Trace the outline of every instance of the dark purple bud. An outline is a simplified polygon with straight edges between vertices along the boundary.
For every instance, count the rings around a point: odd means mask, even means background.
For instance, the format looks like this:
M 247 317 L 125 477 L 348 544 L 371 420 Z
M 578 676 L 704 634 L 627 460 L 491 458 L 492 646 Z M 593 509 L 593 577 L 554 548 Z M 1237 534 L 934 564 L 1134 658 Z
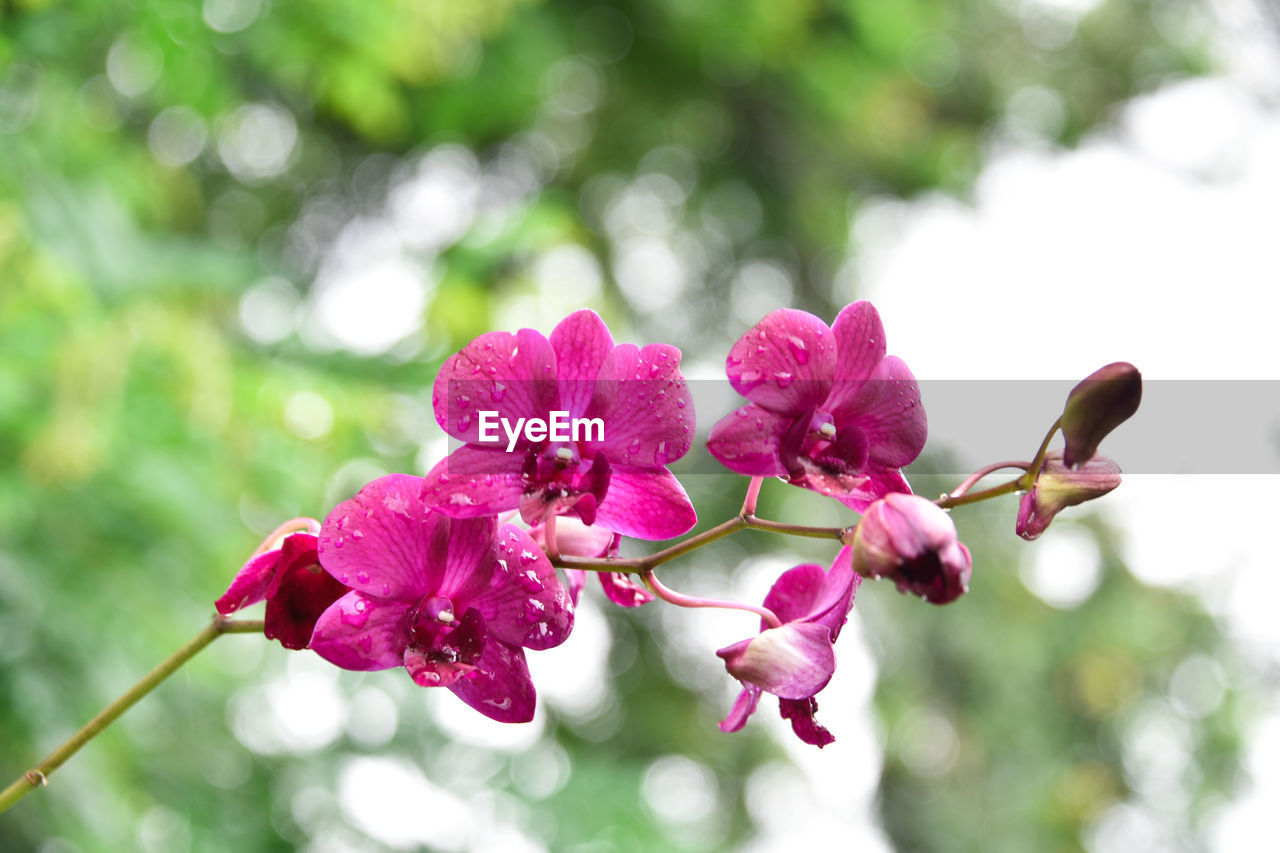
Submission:
M 1102 439 L 1136 412 L 1141 401 L 1142 387 L 1140 372 L 1128 362 L 1116 362 L 1103 367 L 1081 381 L 1068 395 L 1060 425 L 1067 443 L 1062 461 L 1069 467 L 1079 467 L 1093 457 Z
M 894 581 L 901 592 L 910 592 L 934 604 L 947 604 L 967 591 L 972 565 L 971 553 L 959 540 L 954 524 L 946 512 L 927 499 L 913 495 L 893 493 L 871 505 L 856 528 L 853 540 L 853 567 L 861 576 L 875 578 L 885 577 Z
M 1096 456 L 1077 469 L 1069 468 L 1062 460 L 1062 451 L 1049 453 L 1032 489 L 1022 497 L 1015 530 L 1023 539 L 1032 540 L 1042 534 L 1057 513 L 1067 507 L 1077 505 L 1101 496 L 1116 488 L 1121 483 L 1120 468 L 1113 460 Z

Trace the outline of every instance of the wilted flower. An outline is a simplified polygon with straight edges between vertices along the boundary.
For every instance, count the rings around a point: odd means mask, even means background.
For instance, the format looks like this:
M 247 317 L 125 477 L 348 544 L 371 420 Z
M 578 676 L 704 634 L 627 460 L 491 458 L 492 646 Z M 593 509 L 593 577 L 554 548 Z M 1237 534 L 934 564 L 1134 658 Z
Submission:
M 870 507 L 856 527 L 853 542 L 853 567 L 861 576 L 876 578 L 886 577 L 894 581 L 901 592 L 910 592 L 940 606 L 955 600 L 968 589 L 972 563 L 970 552 L 958 539 L 956 529 L 949 515 L 935 504 L 919 496 L 900 494 L 890 494 Z
M 663 540 L 688 531 L 697 517 L 684 489 L 664 465 L 683 456 L 689 448 L 694 425 L 692 398 L 679 370 L 681 351 L 666 344 L 615 345 L 605 324 L 595 313 L 584 309 L 569 316 L 554 329 L 549 340 L 531 329 L 483 334 L 445 362 L 434 384 L 433 403 L 437 421 L 448 434 L 466 443 L 428 473 L 423 498 L 440 511 L 457 518 L 477 517 L 519 508 L 526 523 L 539 524 L 549 513 L 569 513 L 627 536 Z M 571 438 L 556 441 L 540 430 L 533 437 L 518 424 L 548 423 L 557 411 Z M 481 433 L 482 417 L 490 431 Z
M 769 314 L 734 345 L 725 364 L 732 387 L 752 402 L 716 423 L 707 442 L 710 453 L 732 470 L 750 476 L 777 476 L 834 498 L 860 512 L 876 499 L 892 492 L 911 492 L 899 469 L 919 456 L 925 442 L 927 424 L 916 381 L 903 361 L 887 355 L 882 320 L 871 304 L 861 300 L 844 308 L 829 329 L 821 319 L 800 310 L 780 309 Z
M 744 685 L 728 716 L 720 724 L 721 731 L 730 732 L 740 730 L 756 708 L 762 691 L 779 696 L 781 717 L 789 720 L 796 735 L 804 742 L 823 747 L 835 738 L 813 718 L 818 707 L 815 696 L 829 681 L 836 667 L 833 646 L 847 617 L 855 591 L 862 579 L 852 571 L 851 548 L 842 548 L 829 572 L 814 564 L 802 564 L 784 572 L 773 585 L 762 603 L 783 623 L 776 628 L 761 622 L 761 632 L 755 637 L 741 641 L 718 651 L 728 671 Z
M 1056 514 L 1064 508 L 1077 505 L 1101 496 L 1116 488 L 1121 483 L 1120 468 L 1115 462 L 1104 457 L 1095 456 L 1077 469 L 1070 468 L 1063 461 L 1063 451 L 1055 451 L 1048 454 L 1032 488 L 1021 498 L 1016 525 L 1017 534 L 1026 540 L 1034 540 L 1047 528 Z
M 1061 460 L 1067 467 L 1077 467 L 1091 460 L 1103 438 L 1137 411 L 1141 400 L 1142 386 L 1140 373 L 1133 365 L 1126 362 L 1117 362 L 1102 367 L 1076 385 L 1068 396 L 1060 424 L 1067 443 Z
M 420 686 L 445 686 L 478 711 L 501 722 L 526 722 L 534 716 L 535 696 L 523 649 L 545 650 L 564 642 L 572 628 L 573 614 L 569 596 L 542 550 L 524 532 L 509 524 L 499 527 L 495 518 L 453 519 L 430 509 L 420 500 L 421 478 L 392 474 L 369 483 L 354 498 L 338 505 L 326 518 L 319 537 L 319 555 L 325 570 L 353 589 L 327 609 L 317 623 L 310 647 L 325 659 L 345 669 L 367 671 L 403 665 Z
M 557 545 L 561 554 L 591 558 L 615 557 L 618 553 L 621 535 L 600 526 L 588 526 L 571 517 L 558 517 L 556 529 Z M 636 607 L 652 601 L 655 595 L 628 574 L 620 572 L 590 572 L 597 575 L 607 598 L 621 607 Z M 564 571 L 572 602 L 576 606 L 586 582 L 587 571 L 571 569 Z M 530 530 L 531 538 L 545 549 L 545 525 L 538 525 Z
M 350 590 L 322 569 L 317 558 L 317 537 L 306 533 L 295 533 L 285 538 L 280 547 L 254 556 L 238 572 L 227 591 L 214 603 L 217 611 L 225 617 L 244 607 L 266 600 L 264 635 L 269 639 L 277 639 L 286 648 L 299 650 L 307 647 L 317 620 L 328 606 Z

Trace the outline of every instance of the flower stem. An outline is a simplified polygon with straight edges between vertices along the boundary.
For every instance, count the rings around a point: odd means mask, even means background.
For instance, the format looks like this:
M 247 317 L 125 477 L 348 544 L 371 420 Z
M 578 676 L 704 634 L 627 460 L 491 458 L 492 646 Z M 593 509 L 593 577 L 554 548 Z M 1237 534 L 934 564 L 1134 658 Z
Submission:
M 110 725 L 139 700 L 150 692 L 170 675 L 221 635 L 232 633 L 262 633 L 265 627 L 262 620 L 230 620 L 217 615 L 202 631 L 166 659 L 126 692 L 101 711 L 88 723 L 37 765 L 0 792 L 0 812 L 3 812 L 35 788 L 48 784 L 48 777 L 83 746 Z
M 1061 426 L 1062 418 L 1061 415 L 1051 427 L 1045 436 L 1035 457 L 1025 473 L 1020 479 L 1020 489 L 1029 490 L 1034 486 L 1048 451 L 1048 447 L 1052 439 Z
M 960 496 L 950 495 L 938 499 L 935 504 L 945 510 L 957 506 L 975 503 L 1014 492 L 1023 489 L 1022 477 L 978 492 L 969 493 Z
M 944 499 L 961 497 L 970 488 L 987 475 L 1006 468 L 1018 468 L 1025 471 L 1030 467 L 1030 463 L 1015 461 L 1006 461 L 987 465 L 971 474 L 954 489 L 944 496 Z
M 772 628 L 780 627 L 781 622 L 773 611 L 764 607 L 726 600 L 695 597 L 679 593 L 661 584 L 651 570 L 645 570 L 640 573 L 643 580 L 657 597 L 673 605 L 690 608 L 713 608 L 741 610 L 757 614 Z
M 759 495 L 763 481 L 763 477 L 751 477 L 749 483 L 748 489 L 741 509 L 739 514 L 745 518 L 749 518 L 755 514 Z

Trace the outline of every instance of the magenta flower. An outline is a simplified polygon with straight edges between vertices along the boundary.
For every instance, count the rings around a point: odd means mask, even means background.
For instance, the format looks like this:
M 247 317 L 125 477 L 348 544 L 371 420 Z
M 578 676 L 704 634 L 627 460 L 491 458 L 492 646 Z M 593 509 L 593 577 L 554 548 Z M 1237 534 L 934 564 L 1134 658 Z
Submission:
M 577 515 L 585 524 L 599 524 L 625 536 L 663 540 L 686 532 L 696 523 L 696 514 L 682 486 L 664 466 L 687 453 L 694 425 L 692 399 L 679 368 L 681 352 L 668 344 L 615 345 L 605 324 L 593 311 L 581 310 L 569 316 L 554 329 L 549 340 L 530 328 L 515 333 L 484 333 L 446 361 L 434 382 L 433 403 L 437 421 L 448 434 L 466 443 L 428 472 L 423 499 L 438 510 L 456 518 L 478 517 L 518 508 L 527 524 L 537 524 L 551 513 Z
M 781 717 L 789 720 L 796 735 L 804 742 L 821 747 L 834 741 L 834 737 L 814 719 L 818 707 L 815 696 L 829 681 L 836 667 L 833 646 L 845 621 L 861 578 L 852 569 L 851 548 L 842 548 L 829 572 L 814 564 L 802 564 L 782 573 L 762 602 L 783 624 L 771 629 L 762 621 L 760 634 L 717 651 L 729 672 L 744 685 L 728 716 L 720 724 L 721 731 L 730 732 L 740 730 L 756 708 L 762 691 L 778 695 Z
M 526 722 L 534 716 L 535 696 L 523 649 L 545 650 L 565 641 L 573 625 L 570 598 L 541 549 L 524 532 L 511 525 L 498 526 L 496 518 L 452 519 L 427 507 L 421 500 L 421 478 L 391 474 L 369 483 L 354 498 L 338 505 L 325 519 L 319 538 L 319 557 L 325 570 L 353 589 L 324 611 L 316 626 L 310 647 L 322 657 L 344 669 L 368 671 L 403 665 L 416 683 L 424 687 L 445 686 L 482 714 L 502 722 Z
M 1021 497 L 1015 531 L 1025 540 L 1034 540 L 1045 531 L 1058 512 L 1067 507 L 1077 505 L 1101 496 L 1116 488 L 1121 483 L 1120 468 L 1114 461 L 1096 455 L 1076 469 L 1067 466 L 1063 460 L 1064 451 L 1053 451 L 1048 454 L 1031 490 Z
M 598 526 L 586 526 L 574 518 L 565 517 L 557 519 L 556 538 L 560 552 L 565 555 L 595 558 L 615 557 L 618 553 L 621 536 L 613 531 Z M 654 594 L 625 572 L 591 572 L 597 575 L 607 598 L 620 607 L 637 607 L 653 600 Z M 586 582 L 587 571 L 570 569 L 565 572 L 570 595 L 575 608 Z M 530 529 L 531 538 L 545 549 L 545 534 L 543 524 Z
M 959 542 L 955 526 L 948 514 L 932 502 L 914 495 L 890 494 L 870 507 L 856 527 L 853 543 L 853 567 L 861 576 L 876 578 L 887 577 L 895 582 L 900 592 L 909 592 L 937 605 L 950 603 L 968 590 L 972 561 L 968 548 Z
M 860 513 L 874 500 L 892 492 L 911 492 L 899 469 L 919 456 L 925 442 L 927 423 L 915 378 L 900 359 L 886 355 L 885 336 L 879 315 L 871 304 L 862 300 L 843 308 L 830 329 L 821 319 L 800 310 L 780 309 L 769 314 L 733 345 L 725 365 L 732 387 L 752 402 L 716 423 L 707 442 L 711 454 L 732 470 L 745 475 L 785 477 L 793 484 L 832 496 Z
M 317 619 L 336 600 L 349 591 L 347 587 L 321 569 L 317 554 L 317 536 L 296 532 L 284 539 L 280 547 L 254 556 L 238 572 L 227 591 L 215 603 L 216 610 L 225 617 L 244 607 L 266 600 L 264 635 L 269 639 L 277 639 L 286 648 L 297 650 L 308 648 Z

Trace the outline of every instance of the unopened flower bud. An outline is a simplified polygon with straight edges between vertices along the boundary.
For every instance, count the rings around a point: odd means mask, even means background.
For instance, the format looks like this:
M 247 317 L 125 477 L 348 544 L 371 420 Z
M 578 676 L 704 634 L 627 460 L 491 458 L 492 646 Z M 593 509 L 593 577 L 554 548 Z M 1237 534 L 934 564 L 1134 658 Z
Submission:
M 1073 469 L 1064 464 L 1062 451 L 1055 451 L 1048 454 L 1032 489 L 1022 496 L 1016 526 L 1017 534 L 1027 540 L 1034 540 L 1047 528 L 1055 515 L 1064 508 L 1080 504 L 1101 496 L 1117 487 L 1121 483 L 1120 467 L 1112 460 L 1097 455 L 1077 469 Z
M 1136 412 L 1141 401 L 1142 387 L 1140 372 L 1128 362 L 1116 362 L 1100 368 L 1075 386 L 1068 396 L 1061 421 L 1061 427 L 1066 440 L 1063 462 L 1070 467 L 1078 467 L 1093 458 L 1099 444 L 1106 435 Z
M 860 575 L 874 578 L 887 577 L 894 581 L 901 592 L 910 592 L 934 604 L 947 604 L 967 591 L 972 565 L 971 553 L 959 540 L 954 524 L 946 512 L 925 498 L 909 494 L 893 493 L 871 505 L 857 526 L 853 540 L 853 566 Z

